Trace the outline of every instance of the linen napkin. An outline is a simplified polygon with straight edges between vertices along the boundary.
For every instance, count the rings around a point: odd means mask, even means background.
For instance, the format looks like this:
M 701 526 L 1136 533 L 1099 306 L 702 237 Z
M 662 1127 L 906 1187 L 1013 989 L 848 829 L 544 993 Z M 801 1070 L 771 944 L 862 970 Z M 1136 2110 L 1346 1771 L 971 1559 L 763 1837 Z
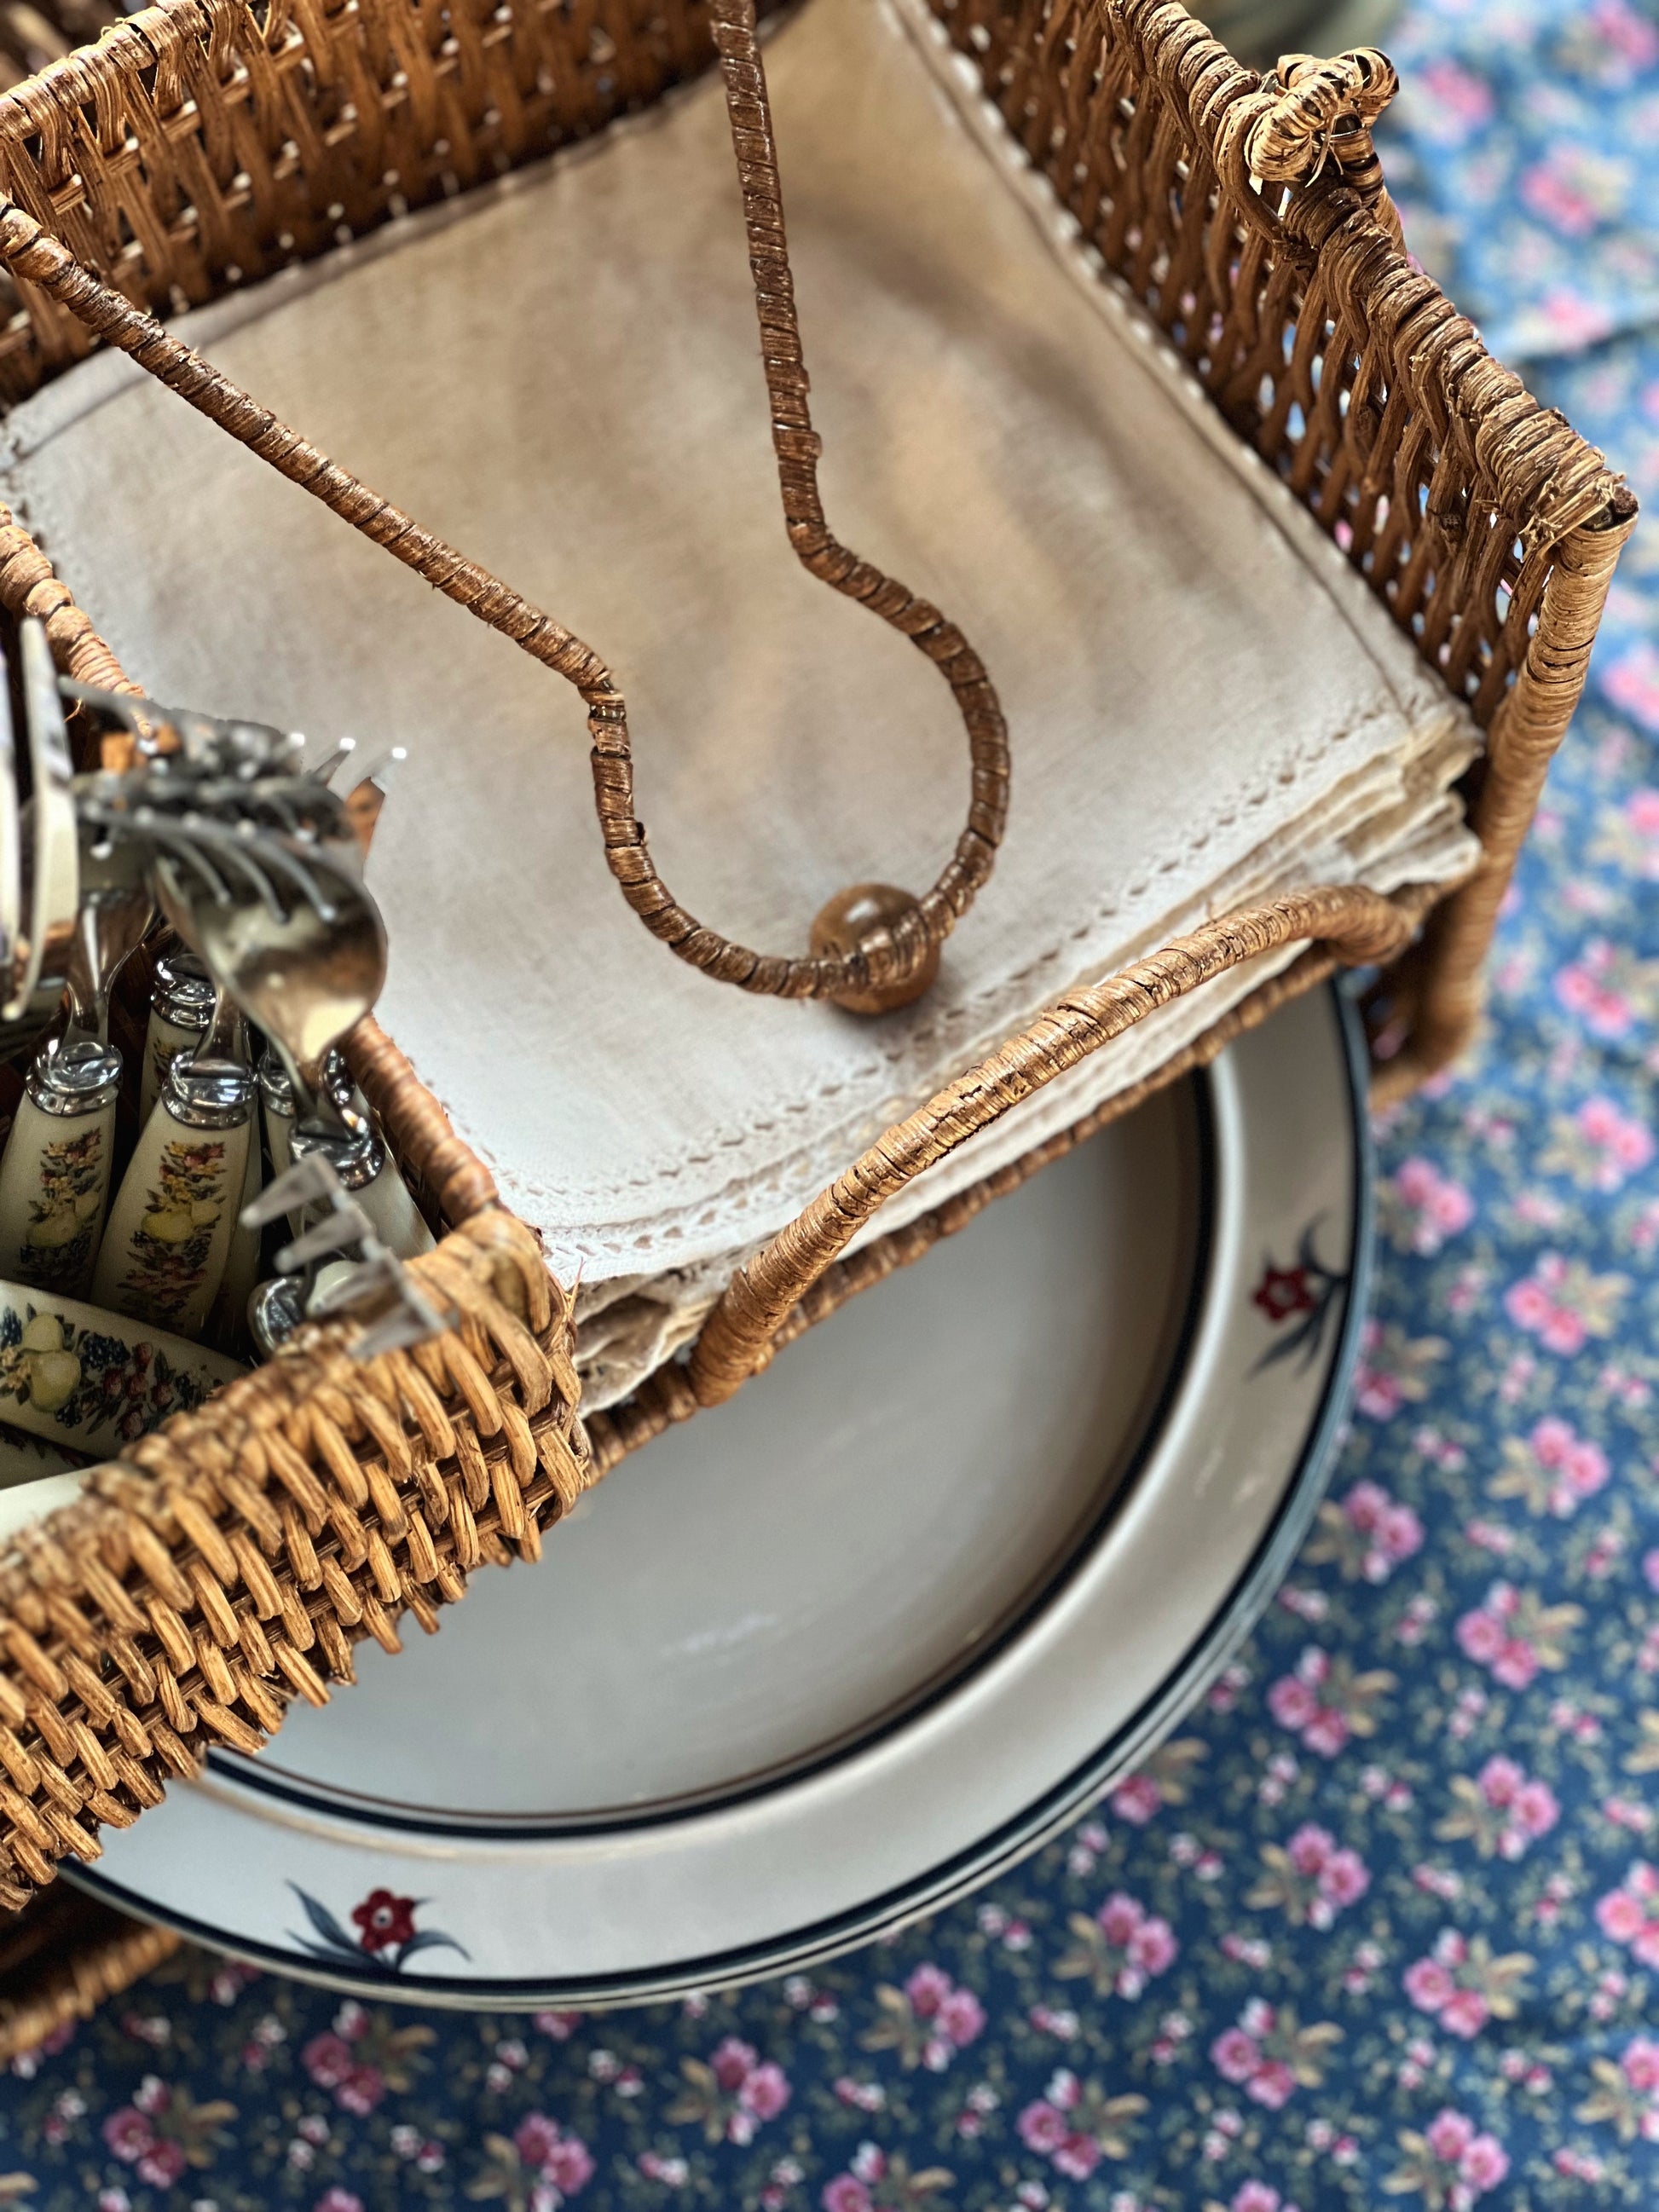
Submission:
M 684 967 L 629 915 L 604 866 L 577 696 L 332 518 L 118 356 L 94 357 L 11 414 L 0 483 L 134 677 L 161 698 L 410 750 L 379 830 L 371 869 L 394 948 L 382 1017 L 562 1271 L 582 1268 L 588 1403 L 607 1403 L 686 1339 L 734 1266 L 878 1133 L 1050 1000 L 1236 904 L 1309 884 L 1446 879 L 1474 854 L 1449 785 L 1474 750 L 1474 727 L 1291 494 L 1222 422 L 1166 343 L 1082 249 L 919 0 L 811 0 L 766 49 L 828 515 L 838 534 L 957 621 L 1000 687 L 1015 762 L 1009 831 L 993 880 L 946 948 L 939 985 L 916 1008 L 873 1023 L 821 1005 L 756 1000 Z M 797 949 L 821 902 L 858 879 L 926 888 L 953 842 L 968 800 L 966 743 L 944 685 L 913 647 L 797 567 L 780 515 L 736 178 L 720 83 L 711 75 L 602 137 L 181 319 L 182 333 L 325 450 L 592 642 L 629 700 L 641 811 L 666 882 L 694 914 L 765 951 Z M 1159 1061 L 1261 978 L 1251 971 L 1161 1013 L 938 1168 L 878 1219 L 884 1230 L 1035 1144 Z

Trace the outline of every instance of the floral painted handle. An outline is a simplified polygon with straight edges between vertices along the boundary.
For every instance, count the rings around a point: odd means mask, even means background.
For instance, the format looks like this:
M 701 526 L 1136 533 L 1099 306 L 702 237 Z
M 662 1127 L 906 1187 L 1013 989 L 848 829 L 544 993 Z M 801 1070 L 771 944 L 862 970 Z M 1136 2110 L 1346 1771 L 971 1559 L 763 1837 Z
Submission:
M 111 1458 L 174 1413 L 199 1407 L 221 1384 L 246 1371 L 239 1362 L 78 1301 L 0 1280 L 0 1423 L 94 1460 Z M 42 1459 L 40 1474 L 49 1474 L 61 1462 L 53 1455 Z M 0 1516 L 0 1532 L 11 1516 Z
M 93 1273 L 108 1197 L 120 1061 L 118 1055 L 105 1052 L 88 1063 L 94 1076 L 103 1066 L 112 1070 L 108 1080 L 91 1082 L 79 1091 L 53 1083 L 49 1063 L 43 1083 L 32 1079 L 20 1103 L 0 1164 L 0 1278 L 74 1297 L 84 1296 Z
M 141 1077 L 140 1119 L 147 1123 L 173 1062 L 182 1054 L 191 1053 L 200 1043 L 203 1030 L 173 1023 L 152 1010 L 148 1026 Z
M 349 1107 L 367 1130 L 375 1131 L 375 1143 L 366 1158 L 356 1164 L 362 1174 L 336 1158 L 350 1194 L 366 1213 L 382 1243 L 398 1259 L 410 1259 L 433 1249 L 435 1240 L 420 1212 L 361 1091 L 351 1088 Z M 268 1054 L 258 1073 L 264 1129 L 273 1181 L 285 1172 L 294 1157 L 295 1113 L 291 1085 L 272 1055 Z M 296 1218 L 293 1224 L 296 1234 L 313 1216 L 303 1224 Z
M 144 1128 L 114 1203 L 94 1278 L 94 1302 L 111 1310 L 190 1336 L 200 1332 L 225 1271 L 245 1175 L 251 1127 L 251 1079 L 243 1078 L 240 1102 L 227 1097 L 222 1120 L 213 1126 L 194 1117 L 176 1068 Z

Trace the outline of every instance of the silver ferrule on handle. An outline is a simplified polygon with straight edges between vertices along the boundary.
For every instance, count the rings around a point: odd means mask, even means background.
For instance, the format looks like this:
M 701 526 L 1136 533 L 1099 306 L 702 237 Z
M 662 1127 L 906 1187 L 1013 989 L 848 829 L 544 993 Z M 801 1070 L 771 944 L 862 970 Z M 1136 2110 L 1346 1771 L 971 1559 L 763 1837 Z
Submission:
M 123 1071 L 123 1056 L 117 1048 L 88 1042 L 51 1045 L 37 1054 L 26 1079 L 27 1097 L 43 1114 L 69 1119 L 91 1115 L 115 1103 Z
M 252 1097 L 249 1035 L 246 1018 L 230 994 L 222 988 L 217 991 L 208 1023 L 190 1060 L 197 1068 L 233 1068 L 248 1075 L 250 1101 Z
M 254 1085 L 252 1073 L 231 1060 L 205 1060 L 199 1054 L 173 1061 L 158 1103 L 177 1121 L 187 1128 L 221 1130 L 243 1127 L 251 1120 Z
M 292 1159 L 296 1161 L 319 1152 L 328 1158 L 343 1187 L 350 1193 L 358 1194 L 374 1182 L 386 1165 L 386 1151 L 369 1123 L 349 1106 L 341 1108 L 348 1126 L 348 1134 L 340 1137 L 313 1127 L 297 1126 L 293 1133 L 290 1148 Z
M 292 1083 L 273 1048 L 267 1047 L 259 1061 L 257 1071 L 257 1079 L 263 1103 L 268 1110 L 291 1122 L 295 1112 Z
M 209 1026 L 218 993 L 202 963 L 189 953 L 173 953 L 155 960 L 151 1010 L 162 1020 L 200 1035 Z
M 247 1310 L 248 1330 L 257 1352 L 263 1358 L 269 1358 L 305 1320 L 305 1287 L 296 1277 L 283 1276 L 270 1279 L 257 1286 L 249 1297 Z
M 258 1077 L 266 1141 L 273 1178 L 283 1174 L 294 1157 L 293 1144 L 296 1126 L 304 1127 L 312 1149 L 324 1149 L 332 1159 L 350 1150 L 365 1122 L 341 1055 L 331 1050 L 323 1064 L 335 1120 L 329 1124 L 302 1118 L 293 1079 L 274 1045 L 268 1046 L 258 1064 Z

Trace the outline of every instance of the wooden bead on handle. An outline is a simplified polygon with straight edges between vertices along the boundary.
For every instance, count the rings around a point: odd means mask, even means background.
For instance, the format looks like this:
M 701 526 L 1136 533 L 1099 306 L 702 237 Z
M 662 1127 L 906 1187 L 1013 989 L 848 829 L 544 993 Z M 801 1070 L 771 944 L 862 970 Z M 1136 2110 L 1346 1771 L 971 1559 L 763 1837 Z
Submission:
M 830 900 L 814 918 L 810 946 L 814 957 L 848 956 L 862 950 L 870 961 L 872 974 L 869 988 L 834 994 L 832 1002 L 850 1012 L 872 1015 L 892 1012 L 919 1000 L 937 978 L 940 958 L 939 945 L 923 937 L 914 896 L 892 885 L 872 883 L 854 885 Z M 915 936 L 921 941 L 913 955 L 902 926 L 913 916 Z

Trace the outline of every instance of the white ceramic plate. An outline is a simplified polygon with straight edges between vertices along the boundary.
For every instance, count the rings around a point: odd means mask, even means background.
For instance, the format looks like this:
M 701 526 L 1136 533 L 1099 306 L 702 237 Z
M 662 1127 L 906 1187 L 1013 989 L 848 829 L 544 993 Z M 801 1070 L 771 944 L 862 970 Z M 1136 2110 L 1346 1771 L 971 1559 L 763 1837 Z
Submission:
M 393 1658 L 365 1646 L 360 1685 L 318 1713 L 301 1707 L 257 1761 L 222 1753 L 74 1878 L 127 1908 L 258 1960 L 336 1984 L 459 2004 L 629 2002 L 804 1965 L 937 1906 L 1032 1849 L 1131 1766 L 1190 1708 L 1263 1605 L 1311 1517 L 1346 1397 L 1368 1258 L 1368 1183 L 1352 1018 L 1336 993 L 1299 1000 L 1215 1065 L 992 1206 L 964 1231 L 811 1332 L 740 1395 L 627 1460 L 529 1567 L 483 1575 L 438 1637 Z

